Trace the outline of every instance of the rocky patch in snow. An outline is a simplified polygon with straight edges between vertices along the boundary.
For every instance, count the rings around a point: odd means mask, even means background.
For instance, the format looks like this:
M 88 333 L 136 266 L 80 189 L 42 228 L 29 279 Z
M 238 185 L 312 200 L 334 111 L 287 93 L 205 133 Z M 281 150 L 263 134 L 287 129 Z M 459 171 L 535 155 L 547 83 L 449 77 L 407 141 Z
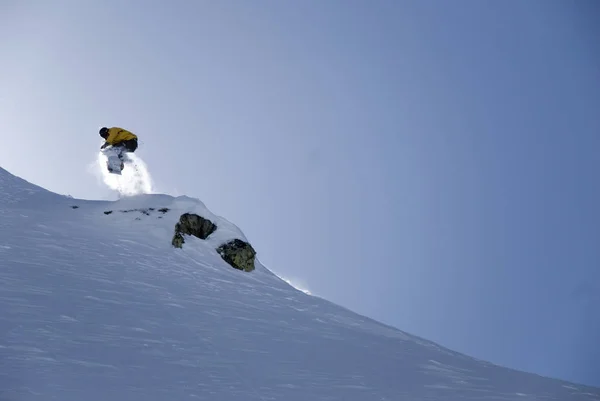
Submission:
M 252 246 L 247 242 L 239 238 L 229 240 L 222 238 L 222 234 L 217 238 L 212 238 L 213 246 L 216 246 L 215 251 L 231 266 L 236 269 L 247 272 L 255 271 L 255 262 L 256 252 Z M 206 241 L 211 235 L 217 231 L 218 227 L 214 222 L 209 219 L 194 213 L 186 212 L 180 216 L 179 220 L 175 225 L 174 234 L 171 240 L 172 246 L 176 248 L 182 248 L 185 241 L 185 236 L 193 236 Z M 116 210 L 105 210 L 103 214 L 108 215 L 118 212 L 121 213 L 137 213 L 148 216 L 159 213 L 158 219 L 171 210 L 168 208 L 159 208 L 149 207 L 147 208 L 139 208 Z M 141 220 L 139 216 L 135 220 Z
M 173 246 L 180 249 L 185 241 L 183 235 L 191 235 L 204 240 L 217 229 L 217 226 L 211 221 L 196 214 L 184 213 L 180 218 L 179 222 L 175 226 L 175 233 L 172 242 Z
M 132 209 L 118 210 L 118 212 L 123 213 L 132 213 L 137 212 L 143 215 L 150 216 L 153 212 L 157 211 L 162 214 L 157 217 L 162 219 L 162 215 L 163 215 L 169 211 L 169 209 L 165 207 L 163 208 L 156 209 L 156 208 L 151 207 L 149 208 L 140 208 Z M 109 215 L 113 213 L 113 210 L 107 210 L 103 212 L 105 215 Z M 78 208 L 78 206 L 72 206 L 73 209 Z M 135 219 L 139 221 L 139 217 Z
M 256 252 L 250 244 L 239 239 L 235 239 L 224 244 L 217 248 L 217 251 L 225 261 L 235 268 L 241 270 L 248 272 L 253 271 L 255 268 L 254 260 L 255 261 Z
M 179 222 L 175 226 L 175 232 L 172 241 L 172 245 L 177 248 L 181 248 L 185 242 L 184 235 L 194 236 L 200 239 L 205 240 L 219 228 L 210 220 L 196 214 L 189 213 L 185 213 L 180 216 Z M 240 239 L 236 238 L 218 246 L 216 250 L 223 259 L 234 268 L 251 273 L 255 268 L 255 260 L 256 252 L 250 244 Z

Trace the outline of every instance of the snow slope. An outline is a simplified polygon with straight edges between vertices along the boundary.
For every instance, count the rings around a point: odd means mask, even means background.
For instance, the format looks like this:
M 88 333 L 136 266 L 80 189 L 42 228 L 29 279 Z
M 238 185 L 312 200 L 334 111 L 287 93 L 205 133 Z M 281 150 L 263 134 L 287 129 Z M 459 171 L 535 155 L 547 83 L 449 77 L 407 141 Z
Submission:
M 460 354 L 356 314 L 326 301 L 295 289 L 258 263 L 256 271 L 248 273 L 233 269 L 213 250 L 216 242 L 235 237 L 246 239 L 236 226 L 210 213 L 199 200 L 155 194 L 134 196 L 115 201 L 85 201 L 50 193 L 0 169 L 0 382 L 0 401 L 58 400 L 63 401 L 157 401 L 198 400 L 236 401 L 401 400 L 600 400 L 600 390 L 499 367 Z M 220 228 L 208 242 L 189 237 L 181 250 L 170 245 L 174 225 L 182 212 L 195 212 L 215 221 Z

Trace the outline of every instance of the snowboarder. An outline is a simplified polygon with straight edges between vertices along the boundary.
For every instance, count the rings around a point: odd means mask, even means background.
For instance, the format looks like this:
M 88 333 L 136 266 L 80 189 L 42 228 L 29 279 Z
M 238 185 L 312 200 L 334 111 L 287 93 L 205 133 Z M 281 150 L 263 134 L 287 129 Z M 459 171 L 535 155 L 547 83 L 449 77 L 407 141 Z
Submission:
M 121 161 L 121 171 L 124 167 L 123 159 L 124 157 L 123 152 L 135 152 L 138 146 L 138 139 L 136 135 L 129 131 L 118 127 L 106 128 L 108 127 L 102 127 L 99 131 L 100 136 L 105 140 L 104 144 L 101 146 L 101 150 L 110 145 L 117 151 L 118 157 Z M 110 167 L 108 171 L 113 172 Z
M 131 132 L 121 128 L 117 127 L 108 128 L 103 126 L 99 131 L 100 136 L 105 139 L 105 143 L 102 145 L 101 150 L 110 145 L 114 147 L 122 147 L 124 151 L 131 152 L 135 152 L 138 146 L 138 139 L 136 135 Z

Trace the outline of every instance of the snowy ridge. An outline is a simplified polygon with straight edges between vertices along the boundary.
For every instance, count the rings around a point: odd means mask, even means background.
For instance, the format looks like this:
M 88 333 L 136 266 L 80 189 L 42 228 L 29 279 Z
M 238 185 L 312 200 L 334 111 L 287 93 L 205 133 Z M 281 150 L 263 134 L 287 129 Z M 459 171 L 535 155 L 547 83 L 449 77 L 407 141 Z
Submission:
M 33 197 L 37 197 L 38 202 L 42 202 L 41 197 L 57 198 L 61 196 L 52 193 L 21 178 L 13 175 L 0 167 L 0 205 L 3 206 L 25 202 Z
M 258 262 L 255 271 L 248 273 L 231 268 L 213 249 L 221 242 L 235 238 L 246 239 L 240 229 L 223 218 L 213 214 L 197 199 L 156 194 L 137 195 L 112 202 L 80 200 L 47 192 L 0 169 L 0 311 L 0 401 L 58 400 L 63 401 L 139 401 L 214 400 L 220 401 L 407 400 L 593 400 L 600 401 L 600 390 L 503 368 L 462 355 L 378 322 L 293 288 Z M 196 213 L 213 221 L 219 228 L 207 241 L 189 237 L 181 250 L 172 247 L 170 241 L 180 214 L 187 212 Z

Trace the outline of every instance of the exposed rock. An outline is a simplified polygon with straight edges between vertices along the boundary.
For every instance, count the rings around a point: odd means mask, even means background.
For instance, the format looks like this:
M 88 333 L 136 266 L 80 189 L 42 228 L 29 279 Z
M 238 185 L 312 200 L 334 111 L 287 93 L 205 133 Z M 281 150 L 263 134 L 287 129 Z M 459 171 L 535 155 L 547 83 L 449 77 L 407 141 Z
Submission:
M 76 209 L 80 207 L 76 205 L 72 205 L 74 206 L 71 206 L 71 208 Z
M 150 211 L 152 211 L 155 209 L 153 208 L 150 208 L 146 209 L 138 209 L 120 210 L 121 214 L 122 213 L 139 212 L 145 215 L 150 216 Z
M 175 233 L 172 241 L 172 245 L 177 248 L 181 248 L 184 242 L 184 235 L 192 235 L 204 240 L 217 229 L 217 226 L 209 220 L 195 214 L 186 213 L 181 216 L 179 221 L 175 227 Z
M 239 239 L 235 239 L 220 246 L 217 251 L 225 261 L 235 268 L 243 271 L 250 272 L 255 269 L 255 264 L 254 264 L 256 252 L 250 244 Z
M 185 241 L 183 236 L 180 232 L 176 231 L 172 239 L 172 245 L 176 248 L 182 248 L 182 246 Z
M 161 216 L 165 214 L 171 209 L 165 208 L 161 208 L 157 210 L 157 209 L 153 207 L 148 207 L 150 208 L 142 208 L 130 209 L 118 210 L 118 212 L 123 213 L 131 213 L 135 212 L 140 213 L 147 216 L 151 216 L 153 212 L 158 212 L 162 215 L 156 217 L 161 218 L 163 217 Z M 104 214 L 108 215 L 113 213 L 112 209 L 104 212 Z M 78 206 L 71 206 L 74 208 L 78 208 Z M 137 220 L 141 220 L 138 218 L 134 219 Z

